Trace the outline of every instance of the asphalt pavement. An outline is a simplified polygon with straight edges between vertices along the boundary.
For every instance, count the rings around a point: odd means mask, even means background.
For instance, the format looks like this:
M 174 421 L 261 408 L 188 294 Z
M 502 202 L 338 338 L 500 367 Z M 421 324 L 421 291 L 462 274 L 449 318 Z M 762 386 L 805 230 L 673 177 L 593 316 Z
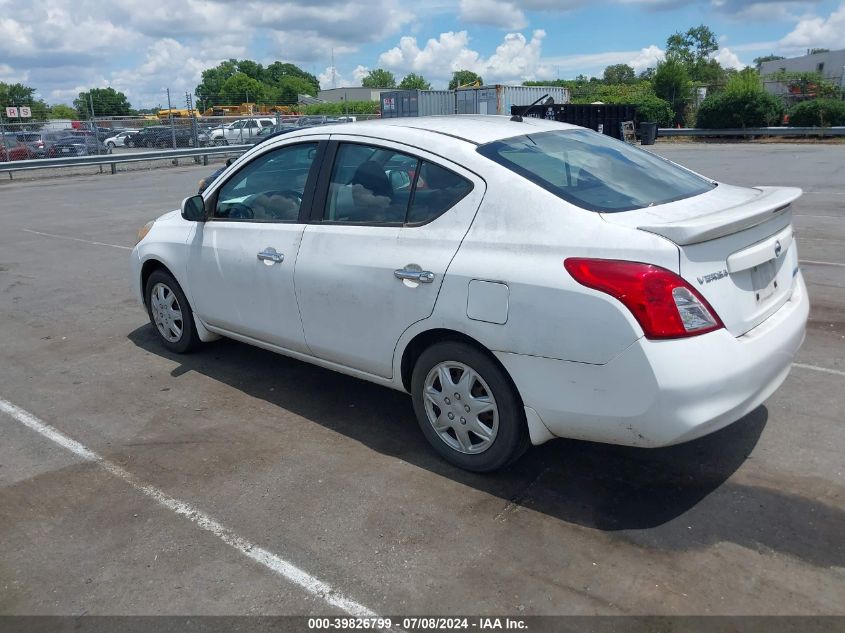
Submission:
M 660 144 L 654 151 L 711 177 L 741 185 L 796 185 L 806 191 L 794 208 L 799 251 L 812 305 L 806 342 L 787 381 L 765 404 L 735 424 L 709 437 L 671 448 L 648 450 L 560 440 L 535 448 L 506 471 L 482 476 L 457 470 L 436 457 L 418 431 L 408 396 L 235 342 L 221 341 L 183 357 L 165 352 L 132 294 L 127 260 L 138 228 L 196 191 L 197 181 L 216 167 L 185 167 L 0 184 L 0 614 L 317 614 L 354 612 L 357 607 L 378 614 L 658 614 L 662 615 L 845 614 L 845 218 L 845 147 L 828 145 Z

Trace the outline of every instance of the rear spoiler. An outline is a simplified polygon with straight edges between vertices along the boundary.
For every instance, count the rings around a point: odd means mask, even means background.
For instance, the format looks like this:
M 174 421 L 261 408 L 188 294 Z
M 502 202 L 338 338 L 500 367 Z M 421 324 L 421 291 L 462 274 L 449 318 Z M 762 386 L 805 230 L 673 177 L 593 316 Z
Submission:
M 785 212 L 791 203 L 802 195 L 802 189 L 793 187 L 766 187 L 760 186 L 753 189 L 760 191 L 760 195 L 747 202 L 711 213 L 688 219 L 664 223 L 638 225 L 638 229 L 664 236 L 680 246 L 703 242 L 741 231 L 762 223 Z

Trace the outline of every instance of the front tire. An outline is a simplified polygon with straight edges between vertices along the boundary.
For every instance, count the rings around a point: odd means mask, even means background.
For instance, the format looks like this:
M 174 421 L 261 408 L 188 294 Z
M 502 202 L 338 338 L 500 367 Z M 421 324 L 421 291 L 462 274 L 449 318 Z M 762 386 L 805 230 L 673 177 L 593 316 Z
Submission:
M 145 288 L 145 296 L 147 309 L 150 320 L 155 328 L 159 338 L 166 348 L 177 353 L 185 353 L 197 347 L 199 340 L 191 308 L 178 282 L 166 271 L 160 269 L 154 271 L 147 280 Z
M 475 347 L 459 341 L 447 341 L 430 346 L 420 356 L 415 365 L 411 381 L 413 405 L 421 430 L 431 445 L 444 459 L 461 468 L 477 472 L 489 472 L 500 468 L 516 460 L 530 446 L 523 405 L 517 392 L 505 371 L 489 356 Z

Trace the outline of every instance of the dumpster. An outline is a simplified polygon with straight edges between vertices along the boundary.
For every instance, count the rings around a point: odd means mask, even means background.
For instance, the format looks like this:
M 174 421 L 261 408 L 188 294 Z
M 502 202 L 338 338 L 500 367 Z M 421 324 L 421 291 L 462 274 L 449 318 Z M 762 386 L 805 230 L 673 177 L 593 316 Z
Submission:
M 658 124 L 655 122 L 641 122 L 639 125 L 640 136 L 641 140 L 641 145 L 654 145 L 657 134 Z
M 555 104 L 547 106 L 536 105 L 530 108 L 523 106 L 514 106 L 510 109 L 512 114 L 524 115 L 528 111 L 527 116 L 549 119 L 572 124 L 592 129 L 598 132 L 618 139 L 623 140 L 622 122 L 636 120 L 636 106 L 628 104 Z

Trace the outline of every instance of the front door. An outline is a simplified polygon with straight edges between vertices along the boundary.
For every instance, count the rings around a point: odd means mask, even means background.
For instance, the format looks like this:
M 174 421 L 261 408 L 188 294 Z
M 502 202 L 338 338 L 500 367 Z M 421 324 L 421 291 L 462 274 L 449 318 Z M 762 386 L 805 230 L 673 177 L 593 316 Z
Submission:
M 201 320 L 210 326 L 296 351 L 307 352 L 294 290 L 294 270 L 305 225 L 303 220 L 312 199 L 319 144 L 315 141 L 289 145 L 268 151 L 255 157 L 209 193 L 207 204 L 213 208 L 208 221 L 198 224 L 191 239 L 187 272 L 194 310 Z
M 332 144 L 327 154 L 335 153 L 329 182 L 319 191 L 315 210 L 320 216 L 304 230 L 296 271 L 296 285 L 307 345 L 317 357 L 380 376 L 391 377 L 395 345 L 408 326 L 431 315 L 445 272 L 473 220 L 485 190 L 484 181 L 463 168 L 417 150 L 386 142 L 377 145 L 343 141 L 344 137 L 337 144 Z

